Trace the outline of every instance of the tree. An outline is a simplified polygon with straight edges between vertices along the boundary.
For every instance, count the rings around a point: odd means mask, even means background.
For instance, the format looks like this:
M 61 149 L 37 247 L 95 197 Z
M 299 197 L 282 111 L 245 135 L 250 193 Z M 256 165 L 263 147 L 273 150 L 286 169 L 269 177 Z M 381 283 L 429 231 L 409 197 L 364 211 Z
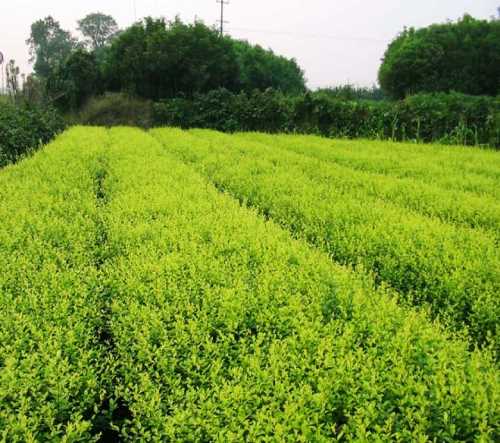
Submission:
M 30 74 L 23 78 L 22 93 L 23 99 L 26 103 L 39 105 L 44 103 L 45 97 L 45 89 L 43 83 L 40 78 L 32 74 Z
M 444 92 L 455 91 L 473 95 L 497 95 L 500 91 L 500 20 L 477 20 L 466 14 L 462 19 L 455 23 L 440 24 L 417 30 L 412 28 L 404 30 L 389 46 L 385 53 L 379 72 L 379 82 L 385 93 L 394 98 L 402 98 L 409 94 L 421 92 Z
M 7 92 L 10 97 L 12 101 L 16 101 L 19 96 L 20 91 L 19 82 L 19 77 L 20 69 L 16 65 L 14 60 L 10 60 L 7 65 L 5 69 L 6 69 L 6 80 Z
M 112 42 L 109 49 L 99 55 L 107 81 L 112 91 L 126 91 L 154 100 L 182 95 L 191 96 L 223 87 L 231 92 L 261 90 L 272 88 L 288 93 L 300 93 L 306 90 L 303 72 L 295 61 L 277 55 L 270 51 L 243 41 L 236 41 L 227 36 L 221 36 L 217 30 L 208 27 L 199 21 L 192 24 L 184 24 L 178 18 L 170 22 L 148 18 L 124 31 Z
M 86 44 L 91 50 L 95 50 L 101 48 L 110 43 L 112 39 L 118 33 L 118 25 L 112 16 L 97 12 L 89 14 L 78 22 L 78 29 L 86 39 Z
M 294 59 L 290 60 L 282 56 L 277 55 L 271 50 L 265 50 L 260 45 L 253 46 L 245 41 L 233 41 L 233 46 L 236 53 L 240 70 L 240 80 L 241 88 L 248 92 L 256 89 L 263 91 L 269 88 L 280 90 L 285 93 L 295 94 L 303 92 L 306 90 L 304 74 Z
M 65 111 L 79 108 L 93 95 L 101 91 L 99 84 L 99 71 L 94 53 L 89 52 L 82 48 L 78 48 L 66 60 L 51 73 L 47 80 L 46 89 L 52 101 L 59 108 Z
M 146 18 L 123 32 L 113 41 L 106 56 L 104 69 L 111 90 L 131 92 L 145 98 L 157 100 L 184 94 L 190 96 L 198 92 L 204 92 L 221 87 L 234 90 L 238 87 L 239 68 L 231 41 L 227 38 L 221 38 L 217 32 L 200 22 L 192 24 L 183 24 L 179 19 L 169 22 L 159 19 Z
M 55 21 L 50 15 L 43 20 L 39 20 L 32 24 L 30 37 L 26 42 L 30 48 L 30 62 L 34 63 L 34 70 L 36 74 L 43 78 L 47 78 L 56 66 L 63 62 L 66 58 L 77 45 L 77 40 L 73 38 L 69 32 L 61 29 L 59 22 Z

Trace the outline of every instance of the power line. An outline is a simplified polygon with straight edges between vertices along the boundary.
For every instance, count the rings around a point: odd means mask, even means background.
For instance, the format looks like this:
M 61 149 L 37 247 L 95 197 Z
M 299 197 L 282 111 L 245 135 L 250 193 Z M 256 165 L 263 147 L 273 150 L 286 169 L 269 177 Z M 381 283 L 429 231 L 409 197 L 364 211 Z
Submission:
M 318 34 L 300 33 L 288 31 L 279 31 L 256 29 L 242 28 L 236 27 L 232 27 L 232 30 L 246 32 L 252 32 L 272 34 L 279 35 L 288 35 L 293 37 L 302 38 L 329 39 L 333 40 L 354 41 L 364 42 L 383 43 L 387 43 L 387 40 L 365 37 L 354 37 L 342 36 L 338 35 L 336 36 L 332 35 Z
M 229 5 L 229 0 L 216 0 L 217 3 L 220 4 L 220 20 L 218 21 L 220 24 L 220 36 L 222 37 L 224 34 L 224 24 L 228 23 L 228 22 L 224 20 L 224 7 L 225 5 Z

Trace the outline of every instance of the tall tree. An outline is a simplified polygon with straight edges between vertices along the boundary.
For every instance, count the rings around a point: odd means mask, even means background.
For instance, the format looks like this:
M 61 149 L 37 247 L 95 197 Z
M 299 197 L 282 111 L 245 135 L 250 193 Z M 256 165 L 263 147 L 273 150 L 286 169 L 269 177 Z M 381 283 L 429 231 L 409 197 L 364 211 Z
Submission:
M 92 50 L 100 49 L 111 41 L 111 40 L 117 33 L 119 29 L 116 22 L 112 16 L 98 12 L 89 14 L 78 22 L 78 29 L 86 39 L 85 44 Z
M 14 102 L 18 98 L 20 91 L 19 83 L 19 79 L 20 69 L 16 65 L 14 60 L 10 60 L 6 67 L 6 77 L 7 93 Z
M 300 67 L 294 59 L 288 59 L 282 56 L 277 55 L 271 50 L 266 50 L 258 45 L 254 46 L 245 41 L 232 41 L 240 69 L 240 84 L 242 89 L 249 92 L 256 89 L 263 90 L 270 88 L 280 90 L 285 93 L 295 94 L 304 92 L 306 90 L 304 74 Z
M 108 83 L 113 90 L 124 90 L 152 99 L 169 98 L 183 94 L 189 96 L 198 93 L 204 93 L 214 89 L 225 88 L 234 92 L 242 90 L 249 91 L 271 88 L 278 89 L 286 93 L 299 93 L 306 90 L 303 72 L 294 60 L 290 60 L 257 46 L 225 36 L 220 36 L 219 32 L 198 21 L 193 24 L 184 24 L 179 19 L 169 22 L 148 18 L 122 32 L 104 52 L 103 56 L 98 57 L 102 62 Z
M 34 63 L 34 71 L 39 77 L 47 78 L 56 67 L 64 61 L 71 52 L 78 44 L 76 39 L 72 37 L 70 33 L 61 28 L 59 22 L 49 16 L 42 20 L 39 20 L 32 24 L 30 37 L 26 42 L 29 46 L 31 55 L 30 62 Z
M 239 69 L 231 42 L 226 38 L 221 38 L 217 32 L 200 22 L 192 24 L 183 24 L 179 19 L 169 22 L 147 18 L 143 22 L 135 24 L 120 34 L 112 43 L 107 55 L 105 70 L 113 90 L 128 91 L 149 99 L 159 99 L 172 97 L 182 94 L 191 95 L 198 92 L 204 92 L 221 87 L 233 90 L 238 86 Z
M 89 97 L 100 92 L 99 74 L 95 54 L 82 48 L 78 48 L 68 57 L 63 64 L 57 67 L 48 78 L 46 84 L 46 90 L 52 102 L 60 109 L 66 111 L 72 109 L 76 109 L 82 106 Z
M 455 91 L 473 95 L 497 95 L 500 91 L 500 20 L 478 20 L 466 15 L 456 23 L 439 24 L 416 30 L 412 28 L 404 30 L 388 47 L 379 71 L 379 83 L 386 94 L 395 98 L 402 98 L 406 95 L 421 92 L 444 92 Z

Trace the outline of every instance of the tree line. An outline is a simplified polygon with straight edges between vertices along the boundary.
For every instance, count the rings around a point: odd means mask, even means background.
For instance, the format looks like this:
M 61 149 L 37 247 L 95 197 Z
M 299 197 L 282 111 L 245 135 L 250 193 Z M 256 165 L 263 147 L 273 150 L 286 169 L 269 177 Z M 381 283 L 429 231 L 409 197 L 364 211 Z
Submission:
M 234 92 L 261 90 L 272 88 L 288 94 L 297 94 L 306 91 L 304 73 L 294 59 L 288 59 L 262 47 L 226 36 L 221 37 L 217 31 L 200 21 L 190 24 L 183 23 L 178 17 L 171 21 L 148 17 L 123 30 L 119 30 L 116 21 L 110 16 L 94 12 L 78 22 L 78 29 L 84 37 L 82 42 L 61 28 L 60 24 L 50 16 L 33 24 L 28 42 L 36 79 L 43 84 L 46 93 L 57 106 L 65 110 L 79 108 L 89 97 L 106 92 L 123 92 L 150 100 L 157 100 L 206 92 L 222 87 Z
M 379 82 L 384 92 L 391 98 L 400 99 L 412 94 L 424 92 L 447 92 L 454 91 L 472 95 L 487 95 L 494 96 L 500 94 L 500 7 L 497 18 L 493 17 L 489 20 L 478 20 L 468 15 L 457 21 L 443 24 L 437 24 L 421 29 L 407 28 L 392 41 L 386 51 L 379 72 Z
M 297 95 L 307 91 L 304 73 L 295 60 L 280 56 L 268 49 L 226 36 L 220 36 L 217 30 L 197 21 L 192 24 L 183 23 L 178 17 L 170 21 L 148 17 L 121 31 L 113 17 L 98 12 L 90 14 L 78 21 L 79 39 L 61 27 L 59 22 L 50 16 L 33 23 L 28 41 L 34 73 L 19 83 L 19 70 L 12 60 L 7 65 L 7 88 L 14 97 L 22 89 L 24 97 L 43 96 L 63 110 L 79 109 L 90 97 L 107 92 L 120 92 L 155 101 L 177 97 L 187 97 L 221 88 L 236 93 L 272 88 L 285 94 Z M 380 88 L 355 88 L 350 85 L 320 89 L 319 93 L 343 100 L 361 100 L 402 99 L 412 94 L 453 91 L 471 95 L 484 95 L 497 96 L 500 92 L 500 14 L 488 20 L 479 20 L 467 15 L 455 22 L 432 25 L 423 29 L 406 28 L 390 43 L 384 55 L 378 76 Z
M 433 25 L 420 29 L 406 28 L 388 45 L 379 72 L 380 87 L 360 88 L 349 85 L 325 88 L 312 92 L 307 89 L 303 71 L 294 59 L 287 59 L 257 45 L 220 35 L 217 30 L 198 21 L 188 25 L 177 18 L 173 20 L 146 18 L 121 31 L 112 16 L 99 13 L 90 14 L 78 21 L 79 39 L 62 28 L 57 20 L 50 16 L 33 23 L 28 41 L 34 73 L 19 80 L 20 72 L 13 59 L 6 66 L 7 89 L 12 101 L 22 106 L 4 106 L 5 97 L 0 97 L 0 116 L 6 129 L 14 120 L 13 129 L 0 132 L 0 157 L 12 160 L 20 155 L 12 146 L 33 147 L 31 141 L 17 130 L 22 126 L 28 133 L 43 120 L 50 123 L 46 133 L 56 134 L 64 125 L 51 110 L 54 104 L 64 115 L 66 124 L 77 123 L 111 125 L 120 124 L 145 126 L 172 124 L 190 127 L 210 127 L 227 130 L 298 131 L 338 137 L 363 137 L 500 146 L 500 10 L 499 15 L 488 20 L 479 20 L 467 15 L 455 22 Z M 38 105 L 48 109 L 45 115 Z

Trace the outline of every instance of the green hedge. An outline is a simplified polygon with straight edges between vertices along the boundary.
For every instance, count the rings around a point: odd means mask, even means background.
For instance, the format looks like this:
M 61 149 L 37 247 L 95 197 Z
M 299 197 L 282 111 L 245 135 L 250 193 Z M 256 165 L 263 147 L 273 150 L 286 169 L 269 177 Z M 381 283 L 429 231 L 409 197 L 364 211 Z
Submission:
M 65 126 L 64 121 L 60 115 L 54 110 L 49 108 L 42 108 L 30 105 L 20 106 L 16 106 L 5 103 L 0 103 L 0 167 L 13 162 L 30 151 L 50 141 L 55 135 L 63 130 Z
M 311 133 L 332 137 L 389 139 L 401 141 L 438 142 L 453 144 L 500 146 L 500 102 L 498 98 L 469 96 L 456 93 L 422 94 L 409 97 L 400 102 L 378 101 L 346 101 L 328 97 L 320 93 L 308 93 L 295 97 L 289 97 L 272 90 L 261 92 L 234 94 L 225 90 L 217 90 L 203 95 L 197 95 L 192 99 L 179 98 L 163 101 L 154 105 L 154 122 L 156 126 L 176 126 L 184 128 L 208 128 L 227 132 L 240 131 L 289 132 Z

